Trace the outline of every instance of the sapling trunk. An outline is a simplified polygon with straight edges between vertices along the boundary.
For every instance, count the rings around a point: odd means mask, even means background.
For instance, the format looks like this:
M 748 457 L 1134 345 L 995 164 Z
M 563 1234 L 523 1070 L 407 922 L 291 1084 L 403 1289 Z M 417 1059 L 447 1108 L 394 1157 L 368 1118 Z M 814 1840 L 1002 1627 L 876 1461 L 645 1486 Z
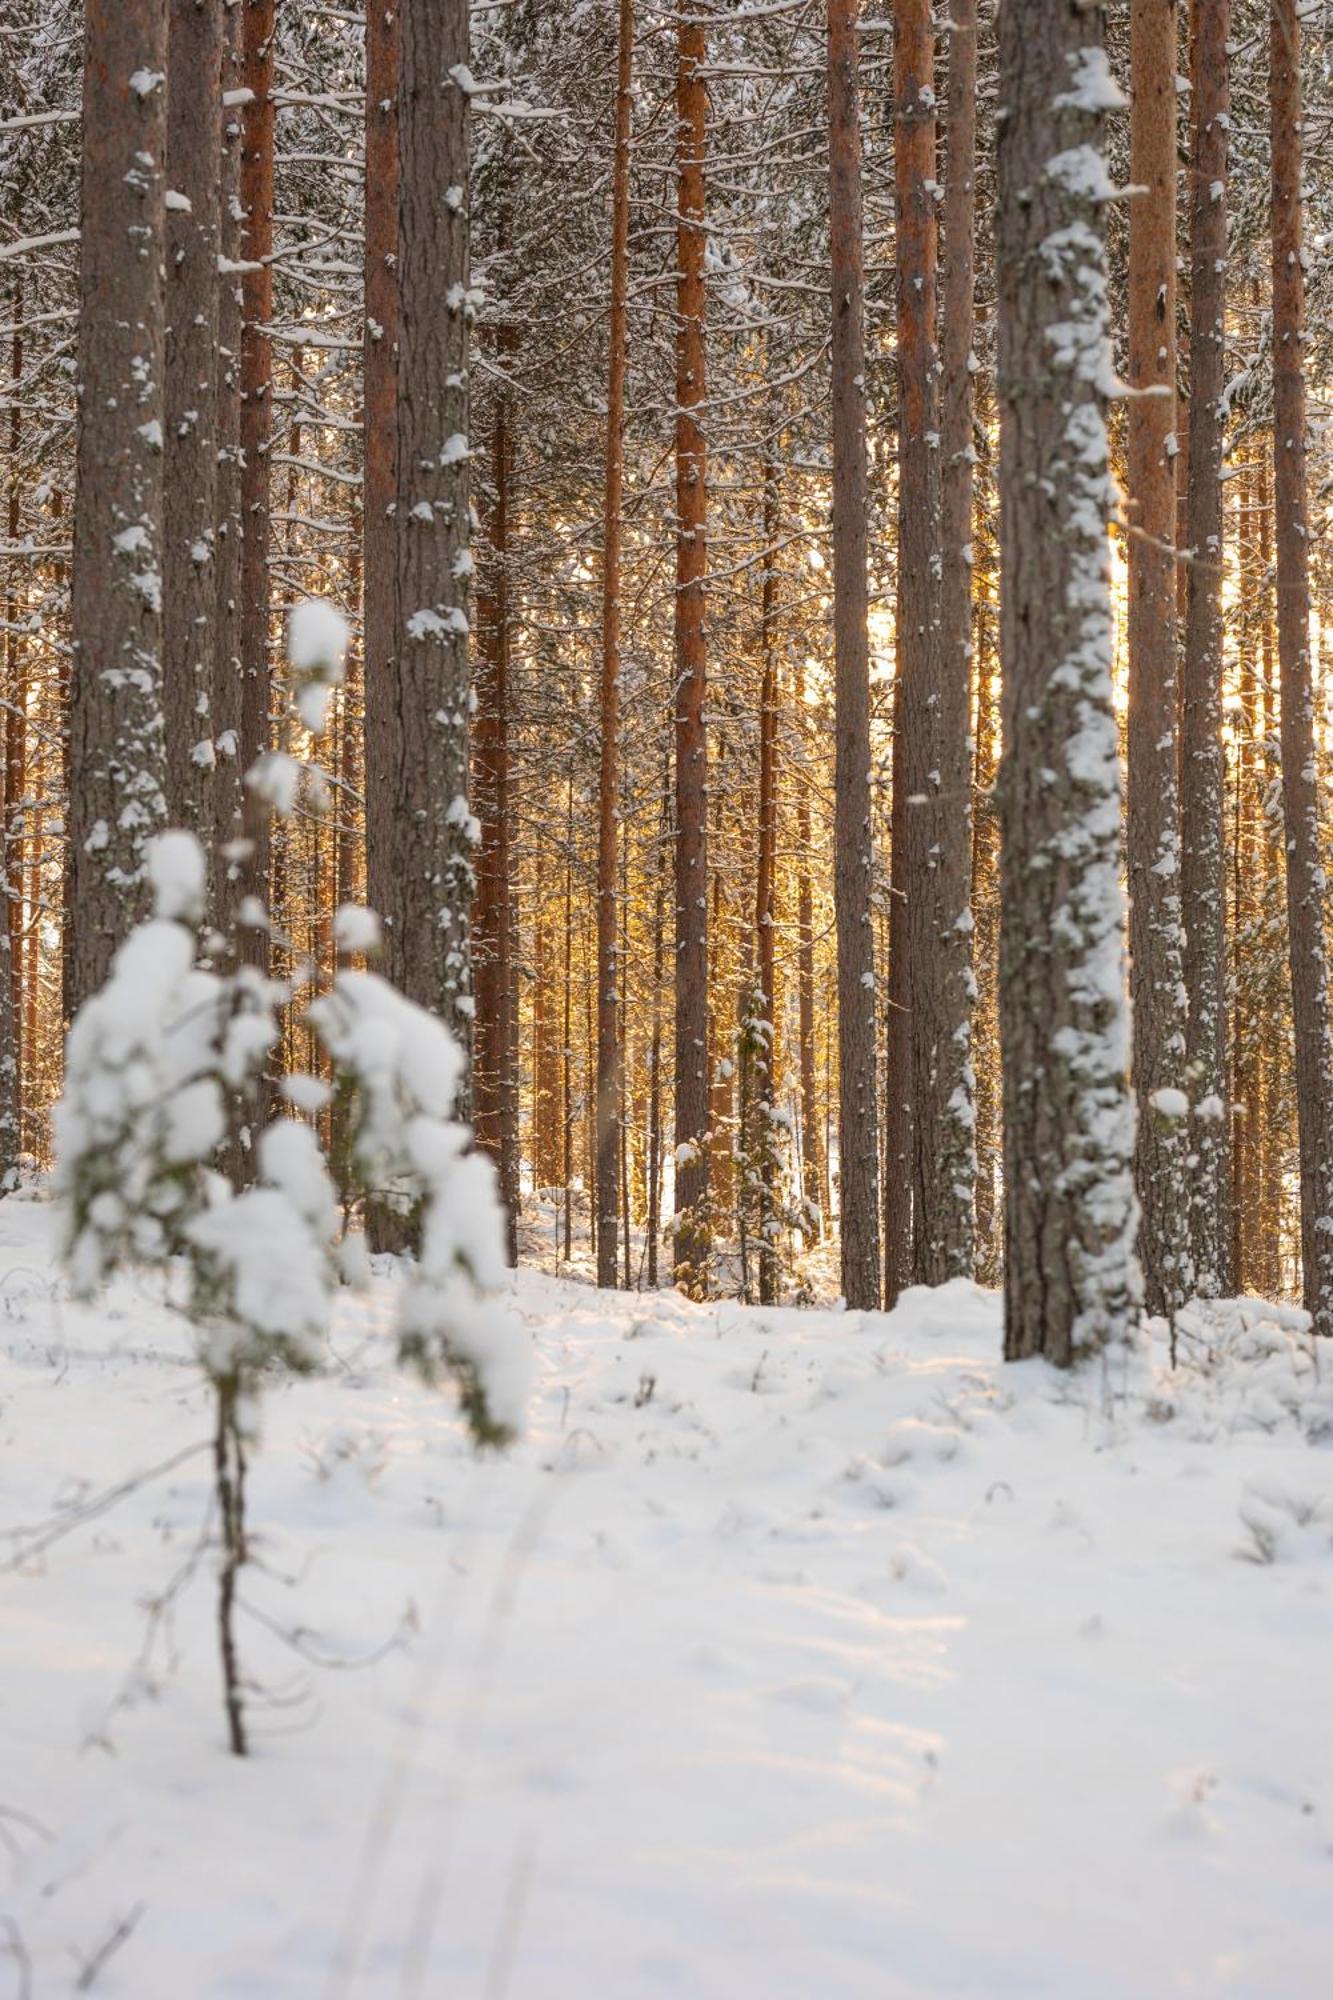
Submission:
M 246 1559 L 245 1512 L 245 1456 L 238 1418 L 239 1385 L 235 1374 L 215 1379 L 216 1423 L 214 1442 L 215 1485 L 221 1526 L 222 1556 L 219 1572 L 218 1627 L 230 1750 L 237 1756 L 248 1755 L 248 1749 L 234 1620 L 238 1575 Z

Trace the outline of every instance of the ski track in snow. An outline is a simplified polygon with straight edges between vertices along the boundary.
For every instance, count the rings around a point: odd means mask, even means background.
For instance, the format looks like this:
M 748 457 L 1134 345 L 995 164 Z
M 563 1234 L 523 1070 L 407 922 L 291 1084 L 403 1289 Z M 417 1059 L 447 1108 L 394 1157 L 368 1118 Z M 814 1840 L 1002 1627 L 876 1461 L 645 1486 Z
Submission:
M 471 1455 L 451 1401 L 396 1372 L 387 1349 L 390 1280 L 342 1305 L 327 1376 L 272 1385 L 249 1483 L 254 1552 L 241 1628 L 256 1755 L 243 1765 L 224 1754 L 209 1572 L 186 1584 L 141 1674 L 149 1601 L 189 1559 L 208 1505 L 208 1457 L 193 1458 L 4 1576 L 0 1728 L 0 1993 L 64 1994 L 102 1952 L 90 1989 L 107 2000 L 589 2000 L 915 2000 L 1149 2000 L 1172 1995 L 1308 2000 L 1325 1991 L 1333 1936 L 1333 1489 L 1333 1360 L 1314 1356 L 1296 1315 L 1251 1307 L 1186 1331 L 1194 1364 L 1169 1378 L 1161 1344 L 1070 1382 L 1039 1365 L 1002 1366 L 998 1300 L 965 1284 L 910 1295 L 892 1316 L 694 1306 L 672 1293 L 614 1296 L 526 1271 L 513 1288 L 539 1358 L 528 1438 L 502 1462 Z M 0 1214 L 0 1562 L 24 1525 L 209 1436 L 209 1415 L 180 1324 L 144 1290 L 122 1283 L 96 1312 L 70 1304 L 51 1265 L 49 1207 L 10 1199 Z M 273 1627 L 323 1656 L 373 1663 L 312 1666 Z

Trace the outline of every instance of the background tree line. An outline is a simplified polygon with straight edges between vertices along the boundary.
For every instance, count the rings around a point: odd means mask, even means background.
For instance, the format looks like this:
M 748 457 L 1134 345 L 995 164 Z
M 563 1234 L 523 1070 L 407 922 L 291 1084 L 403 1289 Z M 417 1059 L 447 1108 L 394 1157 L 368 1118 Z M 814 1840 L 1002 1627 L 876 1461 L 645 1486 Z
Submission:
M 142 841 L 167 820 L 217 842 L 216 923 L 294 987 L 329 977 L 335 908 L 364 894 L 385 915 L 386 971 L 470 1044 L 470 1110 L 514 1218 L 538 1219 L 566 1259 L 588 1238 L 603 1283 L 680 1281 L 772 1300 L 819 1279 L 814 1246 L 835 1243 L 850 1304 L 890 1303 L 905 1283 L 1000 1275 L 1008 1253 L 1017 1325 L 1035 1285 L 1087 1285 L 1023 1246 L 1067 1233 L 1054 1182 L 1092 1209 L 1112 1189 L 1108 1243 L 1136 1233 L 1149 1306 L 1172 1313 L 1191 1293 L 1297 1290 L 1333 1326 L 1333 1110 L 1326 969 L 1327 610 L 1329 98 L 1321 28 L 1295 6 L 1131 0 L 1099 19 L 1051 0 L 861 11 L 842 0 L 668 9 L 630 0 L 360 10 L 256 0 L 128 0 L 116 7 L 13 3 L 0 34 L 0 286 L 4 286 L 3 829 L 9 924 L 0 936 L 0 1168 L 46 1159 L 65 1026 L 139 906 Z M 321 759 L 287 737 L 281 618 L 308 594 L 340 604 L 360 636 Z M 1105 638 L 1006 623 L 1097 595 L 1108 501 L 1068 448 L 1106 410 L 1120 487 Z M 1121 846 L 1130 920 L 1136 1224 L 1127 1208 L 1114 997 Z M 1017 668 L 1030 653 L 1053 671 L 1083 646 L 1077 671 L 1028 742 Z M 1102 747 L 1073 769 L 1089 708 L 1115 732 L 1127 766 L 1126 812 Z M 273 827 L 243 772 L 265 754 L 299 808 Z M 1069 932 L 1093 1020 L 1061 1023 Z M 1023 238 L 1033 175 L 1051 193 L 1041 237 Z M 1051 163 L 1087 155 L 1105 184 L 1052 180 Z M 1028 431 L 1021 385 L 1052 372 L 1047 403 Z M 320 1064 L 292 1006 L 286 1059 Z M 1124 395 L 1088 361 L 1106 334 Z

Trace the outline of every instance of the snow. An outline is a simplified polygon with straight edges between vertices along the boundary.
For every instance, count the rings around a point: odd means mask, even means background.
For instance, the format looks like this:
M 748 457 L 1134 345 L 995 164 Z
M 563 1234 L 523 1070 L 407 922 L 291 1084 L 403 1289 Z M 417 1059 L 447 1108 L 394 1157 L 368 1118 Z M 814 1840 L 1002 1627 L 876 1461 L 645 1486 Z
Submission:
M 334 937 L 340 951 L 347 953 L 372 953 L 379 949 L 381 942 L 381 930 L 379 918 L 375 912 L 361 905 L 346 902 L 336 910 L 333 922 Z
M 524 1270 L 510 1290 L 539 1374 L 526 1439 L 502 1457 L 472 1453 L 453 1399 L 402 1374 L 391 1355 L 401 1284 L 381 1272 L 366 1299 L 343 1294 L 319 1375 L 271 1378 L 247 1478 L 257 1561 L 243 1574 L 241 1635 L 257 1754 L 242 1764 L 224 1754 L 211 1579 L 196 1550 L 208 1506 L 210 1413 L 187 1333 L 147 1284 L 122 1280 L 98 1310 L 72 1303 L 52 1266 L 54 1215 L 44 1202 L 0 1203 L 0 1381 L 6 1490 L 6 1587 L 0 1937 L 29 1955 L 34 1993 L 57 1993 L 120 1930 L 94 1987 L 107 2000 L 236 1995 L 255 2000 L 507 1993 L 511 2000 L 918 2000 L 934 1994 L 986 2000 L 1310 2000 L 1333 1949 L 1333 1736 L 1325 1726 L 1333 1585 L 1328 1467 L 1333 1405 L 1298 1315 L 1253 1304 L 1181 1315 L 1182 1371 L 1167 1373 L 1164 1334 L 1101 1377 L 1002 1365 L 998 1301 L 964 1283 L 908 1295 L 892 1316 L 695 1306 L 672 1293 L 614 1296 Z M 101 1490 L 171 1459 L 169 1472 L 74 1525 Z M 71 1531 L 43 1551 L 35 1530 L 55 1513 Z M 168 1614 L 149 1609 L 179 1579 Z
M 346 653 L 350 640 L 350 625 L 339 609 L 322 599 L 309 599 L 296 604 L 289 615 L 287 630 L 287 654 L 298 681 L 293 695 L 303 726 L 313 734 L 319 734 L 325 726 L 331 693 L 344 679 Z

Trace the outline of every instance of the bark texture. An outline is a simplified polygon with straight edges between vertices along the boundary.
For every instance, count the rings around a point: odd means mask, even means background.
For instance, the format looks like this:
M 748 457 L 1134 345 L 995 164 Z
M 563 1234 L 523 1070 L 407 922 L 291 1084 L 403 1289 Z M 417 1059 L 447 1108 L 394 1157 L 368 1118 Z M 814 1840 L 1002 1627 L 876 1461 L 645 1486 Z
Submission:
M 69 807 L 70 924 L 65 961 L 65 1008 L 68 1017 L 105 981 L 115 949 L 144 909 L 143 849 L 165 818 L 165 759 L 161 703 L 164 371 L 163 254 L 167 36 L 166 0 L 89 0 L 85 13 L 77 457 L 72 593 L 73 665 L 70 722 L 71 776 Z
M 838 1161 L 842 1292 L 851 1308 L 875 1309 L 880 1299 L 876 1010 L 871 890 L 873 861 L 870 804 L 869 673 L 867 617 L 867 467 L 864 382 L 865 354 L 857 0 L 829 0 L 828 16 L 833 500 L 832 534 L 835 672 L 835 831 L 834 878 L 837 943 L 839 1080 Z
M 1140 1246 L 1148 1308 L 1172 1315 L 1190 1294 L 1192 1278 L 1187 1184 L 1186 1043 L 1179 830 L 1175 523 L 1176 519 L 1176 111 L 1177 28 L 1175 0 L 1132 0 L 1130 15 L 1131 91 L 1131 181 L 1144 190 L 1130 203 L 1128 307 L 1128 631 L 1129 685 L 1127 835 L 1133 1024 L 1133 1076 L 1138 1109 L 1135 1174 L 1142 1219 Z
M 1194 0 L 1190 237 L 1190 401 L 1186 540 L 1189 552 L 1182 690 L 1181 801 L 1181 881 L 1188 1011 L 1188 1089 L 1192 1104 L 1191 1147 L 1194 1162 L 1190 1189 L 1195 1290 L 1202 1296 L 1223 1296 L 1234 1291 L 1227 999 L 1225 764 L 1222 733 L 1224 656 L 1223 587 L 1224 534 L 1223 489 L 1229 84 L 1229 0 Z
M 675 1271 L 677 1284 L 701 1294 L 707 1283 L 709 1185 L 707 747 L 704 715 L 707 663 L 705 612 L 707 482 L 702 406 L 705 392 L 705 174 L 707 91 L 701 71 L 706 57 L 705 27 L 698 18 L 683 18 L 677 28 L 677 375 L 676 476 L 677 548 L 675 632 L 675 894 L 676 916 L 675 1035 Z
M 916 1232 L 916 1276 L 929 1284 L 972 1274 L 975 1262 L 976 1088 L 972 1055 L 972 1027 L 976 985 L 973 971 L 971 737 L 972 664 L 973 336 L 975 293 L 975 186 L 977 65 L 976 0 L 953 0 L 949 33 L 945 142 L 944 244 L 940 297 L 940 505 L 938 615 L 927 793 L 929 804 L 930 962 L 924 977 L 928 1005 L 914 1010 L 924 1041 L 926 1101 L 920 1135 L 921 1226 Z
M 218 396 L 220 204 L 222 152 L 222 84 L 226 10 L 222 0 L 170 0 L 166 212 L 166 428 L 163 585 L 163 662 L 168 818 L 211 838 L 212 701 L 217 633 Z
M 1009 1359 L 1041 1354 L 1061 1366 L 1127 1331 L 1139 1301 L 1124 973 L 1124 910 L 1119 878 L 1120 786 L 1111 668 L 1113 635 L 1106 525 L 1110 499 L 1104 405 L 1113 380 L 1107 337 L 1103 204 L 1111 185 L 1101 157 L 1099 109 L 1113 97 L 1096 15 L 1071 0 L 1029 0 L 999 10 L 1001 120 L 998 150 L 998 393 L 1001 411 L 1001 471 L 1003 724 L 1000 1000 L 1005 1126 L 1005 1353 Z
M 242 802 L 240 753 L 242 681 L 240 654 L 241 563 L 243 540 L 240 449 L 242 311 L 240 207 L 243 124 L 239 107 L 225 106 L 220 133 L 219 182 L 219 272 L 216 434 L 217 442 L 214 637 L 210 716 L 212 747 L 213 909 L 219 932 L 231 935 L 239 872 L 232 845 L 240 839 Z M 242 11 L 236 6 L 224 11 L 222 80 L 225 91 L 239 89 L 242 75 Z
M 614 134 L 610 307 L 608 335 L 607 418 L 603 526 L 602 633 L 597 889 L 598 945 L 596 1121 L 598 1169 L 597 1265 L 599 1286 L 610 1287 L 616 1283 L 616 1238 L 621 1189 L 620 1163 L 624 1089 L 618 951 L 617 872 L 620 799 L 621 560 L 624 481 L 624 426 L 628 328 L 627 324 L 630 150 L 634 25 L 633 0 L 620 0 Z
M 389 974 L 402 991 L 443 1019 L 471 1060 L 473 1006 L 469 925 L 477 828 L 469 806 L 470 708 L 468 609 L 471 570 L 468 482 L 468 382 L 470 303 L 468 292 L 468 12 L 466 0 L 407 0 L 400 10 L 401 56 L 398 96 L 400 175 L 398 254 L 401 312 L 397 407 L 398 453 L 394 531 L 397 584 L 397 665 L 391 708 L 391 868 L 384 908 Z M 470 1088 L 464 1083 L 459 1110 L 470 1115 Z
M 1287 896 L 1301 1182 L 1300 1194 L 1303 1295 L 1318 1334 L 1333 1335 L 1333 1047 L 1331 1039 L 1313 679 L 1309 643 L 1310 594 L 1304 355 L 1305 278 L 1303 261 L 1301 35 L 1297 0 L 1272 0 L 1270 51 L 1272 198 L 1271 214 L 1274 383 L 1274 508 L 1276 524 L 1278 658 L 1281 708 L 1280 737 L 1287 858 Z
M 505 1219 L 509 1261 L 516 1264 L 519 1181 L 517 1079 L 513 1059 L 516 1030 L 514 981 L 510 758 L 510 665 L 509 540 L 512 458 L 510 396 L 502 384 L 497 391 L 493 421 L 486 557 L 479 578 L 476 621 L 476 708 L 472 774 L 480 836 L 473 924 L 474 985 L 476 1001 L 473 1087 L 476 1141 L 495 1163 Z M 512 367 L 512 340 L 500 329 L 500 368 L 506 374 Z
M 270 579 L 269 574 L 273 353 L 270 335 L 273 295 L 271 256 L 273 241 L 275 0 L 245 0 L 243 31 L 243 88 L 250 93 L 242 115 L 241 201 L 242 305 L 240 446 L 242 532 L 239 627 L 241 675 L 239 762 L 242 782 L 242 827 L 236 888 L 240 927 L 238 945 L 248 961 L 262 968 L 269 962 L 268 920 L 270 840 L 267 810 L 256 791 L 244 786 L 244 776 L 271 747 Z
M 400 8 L 371 5 L 366 14 L 365 239 L 365 325 L 363 349 L 363 648 L 365 667 L 365 779 L 368 900 L 374 909 L 387 914 L 392 896 L 392 819 L 395 781 L 392 746 L 396 683 L 397 610 L 394 511 L 397 493 L 397 443 L 396 420 L 399 335 L 399 306 L 397 261 L 399 184 L 398 111 Z

